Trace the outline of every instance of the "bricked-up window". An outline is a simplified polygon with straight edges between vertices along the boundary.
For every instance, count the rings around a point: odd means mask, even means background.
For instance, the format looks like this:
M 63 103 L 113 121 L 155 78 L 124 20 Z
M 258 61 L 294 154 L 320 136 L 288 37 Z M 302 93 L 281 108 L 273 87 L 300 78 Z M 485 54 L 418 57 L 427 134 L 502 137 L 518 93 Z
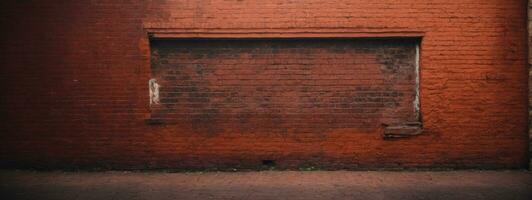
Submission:
M 158 87 L 158 99 L 152 102 L 151 121 L 179 126 L 185 132 L 203 134 L 242 133 L 258 134 L 263 133 L 323 133 L 336 129 L 369 130 L 382 129 L 384 124 L 392 127 L 419 123 L 418 86 L 418 49 L 419 39 L 240 39 L 236 40 L 208 39 L 151 40 L 152 66 L 152 78 L 150 88 Z

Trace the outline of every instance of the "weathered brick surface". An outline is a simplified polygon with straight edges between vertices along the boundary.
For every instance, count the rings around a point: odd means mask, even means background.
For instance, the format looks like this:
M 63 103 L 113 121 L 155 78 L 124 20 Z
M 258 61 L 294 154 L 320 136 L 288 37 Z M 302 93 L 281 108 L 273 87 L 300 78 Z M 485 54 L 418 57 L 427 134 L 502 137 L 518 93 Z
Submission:
M 8 30 L 2 32 L 1 65 L 1 113 L 4 118 L 1 127 L 1 158 L 3 166 L 78 167 L 105 167 L 128 168 L 200 166 L 233 167 L 254 167 L 264 160 L 276 160 L 279 165 L 287 167 L 314 165 L 330 168 L 395 167 L 524 167 L 527 162 L 527 87 L 526 2 L 521 0 L 455 1 L 432 0 L 332 1 L 254 1 L 248 0 L 236 1 L 120 1 L 2 1 L 0 23 Z M 328 38 L 348 32 L 368 34 L 394 33 L 398 34 L 423 33 L 421 45 L 421 111 L 424 130 L 423 135 L 394 141 L 384 141 L 380 132 L 340 130 L 324 134 L 227 134 L 211 135 L 186 133 L 172 125 L 151 126 L 144 122 L 152 115 L 149 105 L 148 82 L 151 76 L 149 41 L 145 27 L 154 30 L 170 30 L 184 36 L 239 36 L 253 32 L 275 34 L 290 32 L 290 37 L 297 37 L 309 32 L 327 32 Z
M 528 37 L 528 63 L 529 77 L 528 82 L 529 86 L 528 99 L 529 105 L 528 103 L 529 121 L 528 129 L 529 139 L 529 154 L 528 152 L 529 158 L 529 169 L 532 169 L 532 156 L 531 158 L 532 152 L 532 51 L 530 47 L 532 46 L 532 6 L 532 1 L 530 0 L 529 0 L 527 9 L 528 13 L 527 17 Z
M 416 42 L 409 43 L 390 40 L 374 40 L 366 41 L 344 40 L 172 40 L 170 41 L 152 41 L 152 75 L 159 84 L 160 104 L 152 105 L 152 119 L 167 124 L 175 124 L 177 129 L 184 133 L 220 135 L 229 134 L 295 135 L 313 133 L 315 137 L 322 137 L 338 129 L 352 129 L 354 135 L 359 129 L 370 130 L 382 128 L 382 124 L 394 125 L 417 121 L 414 103 L 416 96 Z

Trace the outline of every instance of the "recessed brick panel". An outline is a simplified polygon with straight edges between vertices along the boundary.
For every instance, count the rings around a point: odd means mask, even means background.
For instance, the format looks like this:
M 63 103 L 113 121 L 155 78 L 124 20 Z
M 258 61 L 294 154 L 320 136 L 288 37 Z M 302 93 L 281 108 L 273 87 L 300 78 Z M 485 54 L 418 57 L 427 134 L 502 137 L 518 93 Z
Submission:
M 152 119 L 169 124 L 177 124 L 182 130 L 202 134 L 219 134 L 225 132 L 274 134 L 325 133 L 333 129 L 379 129 L 384 124 L 399 124 L 418 120 L 414 105 L 416 93 L 416 69 L 415 58 L 417 41 L 413 40 L 326 40 L 311 39 L 307 40 L 160 40 L 152 41 L 152 75 L 160 86 L 160 104 L 152 106 Z

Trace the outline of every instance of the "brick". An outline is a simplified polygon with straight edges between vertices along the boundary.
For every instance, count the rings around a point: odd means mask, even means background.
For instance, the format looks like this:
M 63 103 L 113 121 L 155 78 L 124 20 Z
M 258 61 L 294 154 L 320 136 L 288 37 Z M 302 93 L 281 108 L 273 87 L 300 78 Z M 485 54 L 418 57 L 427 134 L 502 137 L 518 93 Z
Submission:
M 48 1 L 44 2 L 7 0 L 0 3 L 0 24 L 9 29 L 3 32 L 0 53 L 0 83 L 3 93 L 0 99 L 1 131 L 1 165 L 18 167 L 144 169 L 148 168 L 225 167 L 255 168 L 265 160 L 275 160 L 280 167 L 292 169 L 312 165 L 333 169 L 352 169 L 398 167 L 507 168 L 522 168 L 528 164 L 527 79 L 526 2 L 518 0 L 458 1 L 385 0 L 372 2 L 359 0 L 259 1 L 252 0 L 236 1 L 194 1 L 186 0 L 164 1 Z M 190 37 L 224 37 L 242 38 L 244 34 L 300 38 L 311 32 L 326 38 L 345 37 L 349 31 L 367 37 L 376 34 L 393 33 L 397 36 L 421 33 L 420 82 L 420 107 L 424 134 L 400 140 L 386 141 L 378 129 L 337 129 L 326 134 L 303 133 L 291 134 L 294 130 L 286 129 L 287 134 L 193 134 L 171 124 L 155 125 L 145 123 L 151 116 L 148 82 L 152 76 L 148 30 L 167 30 L 175 35 Z M 296 63 L 300 60 L 291 53 L 259 64 L 248 58 L 249 65 L 265 65 L 269 62 Z M 334 74 L 324 75 L 323 84 L 350 84 L 346 75 Z M 252 83 L 244 78 L 251 70 L 237 73 L 221 72 L 219 76 L 237 79 L 236 84 Z M 285 71 L 289 74 L 275 77 L 291 80 L 304 76 Z M 236 60 L 225 60 L 221 65 L 235 64 Z M 340 57 L 327 61 L 333 63 L 347 58 Z M 294 97 L 286 95 L 284 102 L 289 102 Z M 301 79 L 289 84 L 305 84 Z M 235 83 L 233 79 L 222 81 L 228 84 Z

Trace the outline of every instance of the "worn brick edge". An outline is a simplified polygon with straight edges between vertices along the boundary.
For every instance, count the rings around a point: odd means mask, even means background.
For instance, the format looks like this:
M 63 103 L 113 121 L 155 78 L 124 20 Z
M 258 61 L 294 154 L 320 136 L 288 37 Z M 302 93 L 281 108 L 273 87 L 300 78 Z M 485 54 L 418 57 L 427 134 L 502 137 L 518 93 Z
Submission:
M 419 31 L 386 31 L 386 32 L 370 30 L 346 29 L 295 29 L 190 29 L 168 28 L 160 27 L 156 28 L 152 27 L 144 27 L 150 38 L 155 39 L 187 38 L 422 38 L 426 33 Z

